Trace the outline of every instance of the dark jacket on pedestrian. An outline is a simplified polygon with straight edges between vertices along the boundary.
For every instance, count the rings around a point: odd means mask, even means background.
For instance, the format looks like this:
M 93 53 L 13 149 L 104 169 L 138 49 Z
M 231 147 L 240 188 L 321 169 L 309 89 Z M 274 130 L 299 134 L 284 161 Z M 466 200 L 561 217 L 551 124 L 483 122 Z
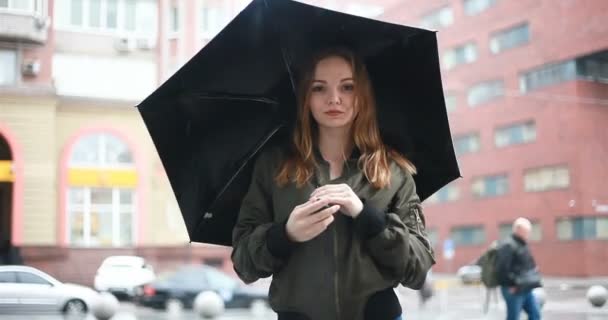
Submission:
M 510 237 L 506 238 L 498 248 L 496 260 L 496 270 L 498 278 L 498 284 L 502 286 L 511 287 L 518 287 L 521 279 L 531 272 L 535 272 L 537 267 L 533 257 L 525 240 L 513 233 Z
M 262 278 L 273 276 L 269 294 L 270 305 L 278 314 L 280 320 L 288 319 L 335 320 L 394 319 L 401 314 L 401 307 L 393 289 L 400 283 L 406 286 L 417 289 L 423 285 L 427 272 L 434 263 L 434 255 L 426 233 L 424 219 L 412 176 L 395 164 L 391 163 L 391 181 L 388 187 L 381 189 L 374 189 L 357 166 L 358 154 L 356 150 L 345 163 L 342 176 L 333 180 L 329 180 L 329 166 L 316 150 L 318 169 L 309 183 L 299 188 L 293 183 L 279 188 L 274 179 L 278 169 L 284 158 L 283 152 L 276 149 L 261 154 L 255 165 L 250 188 L 243 202 L 233 234 L 233 246 L 232 259 L 235 271 L 244 282 L 250 283 Z M 295 206 L 306 202 L 314 189 L 322 185 L 346 183 L 364 202 L 364 209 L 356 219 L 337 213 L 334 222 L 320 235 L 308 242 L 294 243 L 287 238 L 285 226 L 289 215 Z

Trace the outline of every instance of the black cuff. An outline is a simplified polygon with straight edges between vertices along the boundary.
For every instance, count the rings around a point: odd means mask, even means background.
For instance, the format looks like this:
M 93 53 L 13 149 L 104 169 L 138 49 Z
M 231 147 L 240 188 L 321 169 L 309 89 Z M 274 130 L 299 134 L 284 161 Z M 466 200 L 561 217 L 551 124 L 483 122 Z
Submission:
M 288 258 L 295 248 L 298 243 L 293 241 L 288 238 L 286 230 L 286 222 L 282 223 L 276 223 L 268 229 L 266 236 L 267 247 L 272 255 L 278 258 Z
M 369 297 L 364 308 L 364 320 L 379 319 L 395 319 L 403 313 L 400 303 L 394 290 L 391 286 L 390 288 L 376 292 Z
M 364 203 L 362 211 L 356 219 L 354 219 L 354 225 L 356 232 L 357 232 L 366 239 L 370 238 L 378 234 L 386 228 L 386 216 L 384 213 L 369 205 Z

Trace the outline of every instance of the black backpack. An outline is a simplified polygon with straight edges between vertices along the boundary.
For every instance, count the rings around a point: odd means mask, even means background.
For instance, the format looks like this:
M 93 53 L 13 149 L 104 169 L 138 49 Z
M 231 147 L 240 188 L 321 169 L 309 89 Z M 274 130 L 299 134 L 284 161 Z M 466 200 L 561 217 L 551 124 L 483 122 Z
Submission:
M 498 286 L 498 277 L 496 267 L 497 253 L 499 246 L 498 241 L 494 241 L 486 251 L 482 255 L 478 260 L 477 263 L 481 268 L 481 281 L 485 287 L 490 288 L 494 288 Z

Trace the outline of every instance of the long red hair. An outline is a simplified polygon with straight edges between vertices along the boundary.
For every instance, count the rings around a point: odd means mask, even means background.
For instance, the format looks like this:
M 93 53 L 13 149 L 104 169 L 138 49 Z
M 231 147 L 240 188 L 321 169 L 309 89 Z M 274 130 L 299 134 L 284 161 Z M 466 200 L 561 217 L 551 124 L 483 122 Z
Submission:
M 321 52 L 314 57 L 303 75 L 299 84 L 297 95 L 298 110 L 296 123 L 293 134 L 293 143 L 294 151 L 282 164 L 275 179 L 278 185 L 283 186 L 290 182 L 295 182 L 298 187 L 302 186 L 312 178 L 317 164 L 314 153 L 314 145 L 318 140 L 318 127 L 312 116 L 309 103 L 312 83 L 314 79 L 315 68 L 319 61 L 329 57 L 339 57 L 345 60 L 351 67 L 353 74 L 355 89 L 355 116 L 351 129 L 354 145 L 360 152 L 358 165 L 369 182 L 376 188 L 380 189 L 389 185 L 391 176 L 389 165 L 391 160 L 410 173 L 415 174 L 417 169 L 406 157 L 385 145 L 381 139 L 380 132 L 377 124 L 375 99 L 367 71 L 364 64 L 359 57 L 349 50 L 344 48 L 331 48 Z

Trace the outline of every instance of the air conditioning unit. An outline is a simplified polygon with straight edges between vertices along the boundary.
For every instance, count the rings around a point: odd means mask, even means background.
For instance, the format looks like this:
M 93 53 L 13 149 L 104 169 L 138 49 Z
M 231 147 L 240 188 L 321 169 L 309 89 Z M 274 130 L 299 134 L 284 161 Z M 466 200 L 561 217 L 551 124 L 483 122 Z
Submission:
M 114 46 L 117 51 L 121 53 L 126 53 L 131 52 L 136 49 L 135 48 L 136 44 L 134 39 L 135 38 L 123 36 L 125 37 L 120 37 L 115 40 L 115 42 Z
M 138 38 L 137 41 L 137 48 L 143 50 L 149 50 L 154 48 L 155 46 L 155 39 L 150 37 L 145 37 L 147 38 Z
M 39 60 L 28 60 L 30 61 L 25 61 L 22 65 L 22 74 L 25 76 L 37 76 L 40 72 L 41 67 L 40 62 Z
M 38 16 L 36 17 L 35 18 L 35 27 L 39 30 L 47 30 L 50 25 L 50 17 Z

